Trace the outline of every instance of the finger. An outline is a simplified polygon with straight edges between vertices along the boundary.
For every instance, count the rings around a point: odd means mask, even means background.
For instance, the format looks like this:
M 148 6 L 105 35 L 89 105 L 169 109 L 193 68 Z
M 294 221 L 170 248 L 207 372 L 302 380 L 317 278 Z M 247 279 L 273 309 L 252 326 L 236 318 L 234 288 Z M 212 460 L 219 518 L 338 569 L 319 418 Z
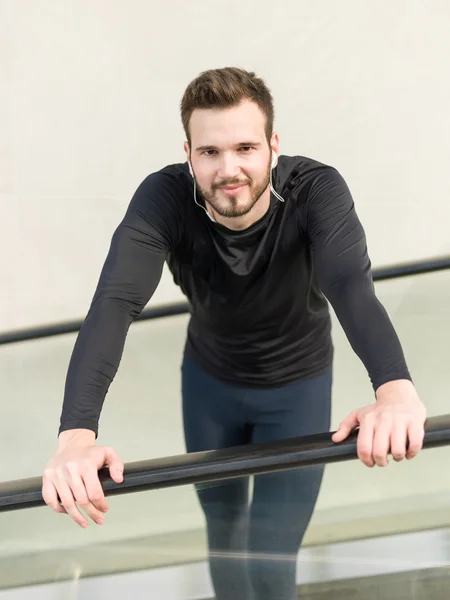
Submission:
M 376 464 L 373 458 L 373 444 L 375 424 L 375 417 L 368 413 L 361 421 L 357 441 L 357 454 L 359 459 L 368 467 L 372 467 Z
M 104 523 L 104 516 L 91 501 L 88 495 L 83 478 L 78 471 L 71 471 L 71 486 L 74 498 L 77 503 L 94 522 L 100 525 Z
M 117 483 L 122 483 L 123 479 L 124 463 L 117 454 L 112 448 L 106 447 L 106 463 L 108 466 L 111 478 Z
M 349 435 L 359 424 L 358 414 L 357 411 L 353 411 L 347 418 L 342 421 L 337 430 L 332 436 L 332 442 L 338 443 L 346 439 Z
M 391 434 L 393 426 L 393 418 L 391 414 L 387 412 L 382 412 L 376 421 L 373 442 L 373 458 L 377 466 L 384 467 L 389 465 L 388 456 L 391 440 Z M 404 429 L 405 434 L 406 436 L 406 429 Z
M 107 512 L 109 509 L 107 502 L 105 498 L 103 489 L 98 476 L 98 472 L 94 469 L 88 469 L 83 474 L 83 479 L 87 495 L 90 501 L 94 506 L 97 509 L 103 513 Z
M 393 423 L 390 440 L 390 451 L 394 460 L 398 462 L 402 461 L 405 457 L 406 453 L 407 438 L 407 434 L 406 425 L 401 421 L 395 419 Z
M 409 460 L 415 457 L 419 453 L 423 446 L 424 436 L 424 424 L 411 424 L 409 427 L 407 432 L 409 441 L 406 457 Z
M 57 491 L 52 481 L 45 476 L 43 477 L 42 494 L 43 498 L 46 504 L 56 512 L 59 513 L 68 513 L 65 509 L 60 503 Z
M 60 478 L 58 479 L 57 486 L 57 491 L 61 500 L 61 503 L 67 512 L 67 513 L 73 520 L 73 521 L 85 529 L 89 525 L 86 519 L 79 511 L 76 505 L 74 497 L 72 491 L 67 482 Z

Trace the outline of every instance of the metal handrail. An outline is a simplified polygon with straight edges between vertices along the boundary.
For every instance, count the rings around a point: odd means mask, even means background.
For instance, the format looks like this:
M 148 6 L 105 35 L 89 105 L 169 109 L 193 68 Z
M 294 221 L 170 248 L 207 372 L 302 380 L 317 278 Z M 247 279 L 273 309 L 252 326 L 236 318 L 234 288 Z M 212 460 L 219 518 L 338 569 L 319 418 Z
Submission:
M 344 441 L 337 444 L 332 441 L 330 432 L 309 436 L 203 452 L 194 453 L 129 463 L 125 465 L 123 482 L 119 485 L 111 479 L 106 468 L 100 470 L 99 475 L 105 494 L 109 496 L 156 489 L 217 481 L 264 473 L 307 467 L 357 459 L 356 430 Z M 0 483 L 0 512 L 43 506 L 44 502 L 41 491 L 42 477 L 35 477 L 26 479 Z M 426 421 L 425 428 L 424 449 L 434 448 L 450 444 L 450 414 L 430 418 Z

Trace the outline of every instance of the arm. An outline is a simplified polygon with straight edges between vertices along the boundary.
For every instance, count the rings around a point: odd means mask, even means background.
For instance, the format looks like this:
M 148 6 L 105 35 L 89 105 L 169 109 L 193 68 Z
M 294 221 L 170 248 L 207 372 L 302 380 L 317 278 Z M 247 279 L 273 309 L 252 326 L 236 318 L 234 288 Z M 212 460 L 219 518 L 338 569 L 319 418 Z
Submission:
M 139 314 L 153 294 L 160 280 L 166 254 L 176 241 L 179 222 L 177 203 L 173 201 L 175 192 L 160 173 L 148 177 L 137 190 L 122 221 L 114 234 L 88 314 L 77 338 L 68 369 L 57 450 L 44 470 L 42 493 L 45 502 L 57 512 L 66 512 L 83 528 L 89 523 L 78 509 L 77 504 L 98 524 L 103 523 L 103 515 L 108 509 L 97 471 L 106 464 L 113 480 L 119 483 L 123 480 L 123 463 L 112 448 L 95 446 L 95 441 L 98 431 L 98 423 L 105 396 L 119 366 L 129 326 Z
M 114 234 L 88 314 L 77 338 L 68 369 L 59 433 L 74 429 L 84 429 L 92 431 L 97 436 L 99 419 L 105 397 L 119 366 L 129 326 L 140 313 L 154 293 L 159 283 L 166 255 L 173 242 L 177 225 L 175 213 L 162 214 L 160 206 L 171 207 L 170 199 L 165 198 L 158 180 L 159 175 L 154 175 L 146 179 L 136 192 L 123 219 Z
M 330 302 L 354 351 L 365 365 L 375 391 L 386 382 L 401 379 L 411 380 L 400 342 L 386 311 L 376 296 L 371 273 L 371 265 L 367 250 L 365 233 L 356 213 L 353 200 L 346 184 L 338 172 L 333 169 L 328 169 L 320 174 L 312 186 L 308 201 L 308 233 L 311 243 L 317 280 L 324 294 Z
M 364 230 L 357 216 L 350 192 L 345 182 L 336 170 L 327 168 L 321 171 L 312 183 L 308 199 L 308 233 L 311 244 L 317 279 L 322 291 L 331 303 L 353 349 L 366 367 L 376 394 L 377 402 L 365 416 L 368 426 L 363 426 L 360 419 L 363 415 L 355 411 L 341 426 L 335 441 L 342 441 L 358 424 L 360 428 L 359 454 L 365 464 L 387 464 L 386 455 L 390 446 L 394 455 L 400 460 L 406 454 L 405 437 L 409 432 L 410 444 L 407 457 L 411 458 L 420 450 L 423 434 L 424 411 L 413 386 L 400 342 L 386 311 L 376 296 L 373 283 Z M 395 439 L 389 437 L 391 433 L 382 429 L 379 445 L 375 439 L 373 447 L 369 440 L 370 436 L 376 429 L 376 421 L 381 413 L 391 414 L 394 406 L 399 413 L 408 402 L 414 414 L 408 425 Z M 391 417 L 384 416 L 387 422 Z

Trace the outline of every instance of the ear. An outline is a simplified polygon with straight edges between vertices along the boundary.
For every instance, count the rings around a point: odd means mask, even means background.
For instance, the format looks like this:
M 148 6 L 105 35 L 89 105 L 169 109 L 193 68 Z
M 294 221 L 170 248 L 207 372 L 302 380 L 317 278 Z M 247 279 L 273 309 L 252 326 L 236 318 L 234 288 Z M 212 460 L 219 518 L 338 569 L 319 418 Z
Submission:
M 278 163 L 278 158 L 280 149 L 279 144 L 279 138 L 278 134 L 274 132 L 271 137 L 271 141 L 270 145 L 272 154 L 272 158 L 275 159 L 271 164 L 273 169 Z M 275 153 L 277 157 L 275 157 L 273 153 Z
M 194 177 L 194 175 L 191 163 L 190 154 L 190 148 L 188 142 L 185 142 L 184 144 L 184 148 L 186 155 L 186 159 L 188 163 L 189 167 L 189 171 L 192 177 Z
M 189 163 L 190 161 L 190 149 L 189 144 L 186 140 L 184 143 L 184 150 L 186 154 L 186 158 Z

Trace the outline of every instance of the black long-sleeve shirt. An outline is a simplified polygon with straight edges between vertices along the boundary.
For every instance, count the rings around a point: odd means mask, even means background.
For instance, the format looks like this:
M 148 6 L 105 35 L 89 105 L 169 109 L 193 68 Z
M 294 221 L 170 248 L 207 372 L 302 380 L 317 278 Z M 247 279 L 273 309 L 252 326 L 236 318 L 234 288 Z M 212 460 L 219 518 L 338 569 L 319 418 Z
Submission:
M 391 380 L 410 378 L 400 343 L 387 314 L 375 295 L 364 230 L 357 216 L 349 189 L 340 174 L 333 168 L 308 158 L 281 156 L 273 175 L 274 187 L 286 202 L 281 202 L 272 195 L 269 210 L 261 219 L 245 230 L 233 231 L 213 221 L 194 203 L 192 179 L 186 163 L 170 165 L 148 176 L 138 187 L 121 222 L 116 230 L 87 316 L 75 344 L 67 375 L 60 430 L 84 428 L 97 432 L 103 402 L 120 363 L 128 328 L 147 303 L 157 287 L 166 261 L 177 284 L 188 298 L 191 310 L 185 352 L 213 376 L 239 384 L 260 387 L 281 385 L 319 373 L 331 365 L 333 354 L 330 316 L 326 298 L 330 302 L 354 350 L 366 367 L 374 389 Z

